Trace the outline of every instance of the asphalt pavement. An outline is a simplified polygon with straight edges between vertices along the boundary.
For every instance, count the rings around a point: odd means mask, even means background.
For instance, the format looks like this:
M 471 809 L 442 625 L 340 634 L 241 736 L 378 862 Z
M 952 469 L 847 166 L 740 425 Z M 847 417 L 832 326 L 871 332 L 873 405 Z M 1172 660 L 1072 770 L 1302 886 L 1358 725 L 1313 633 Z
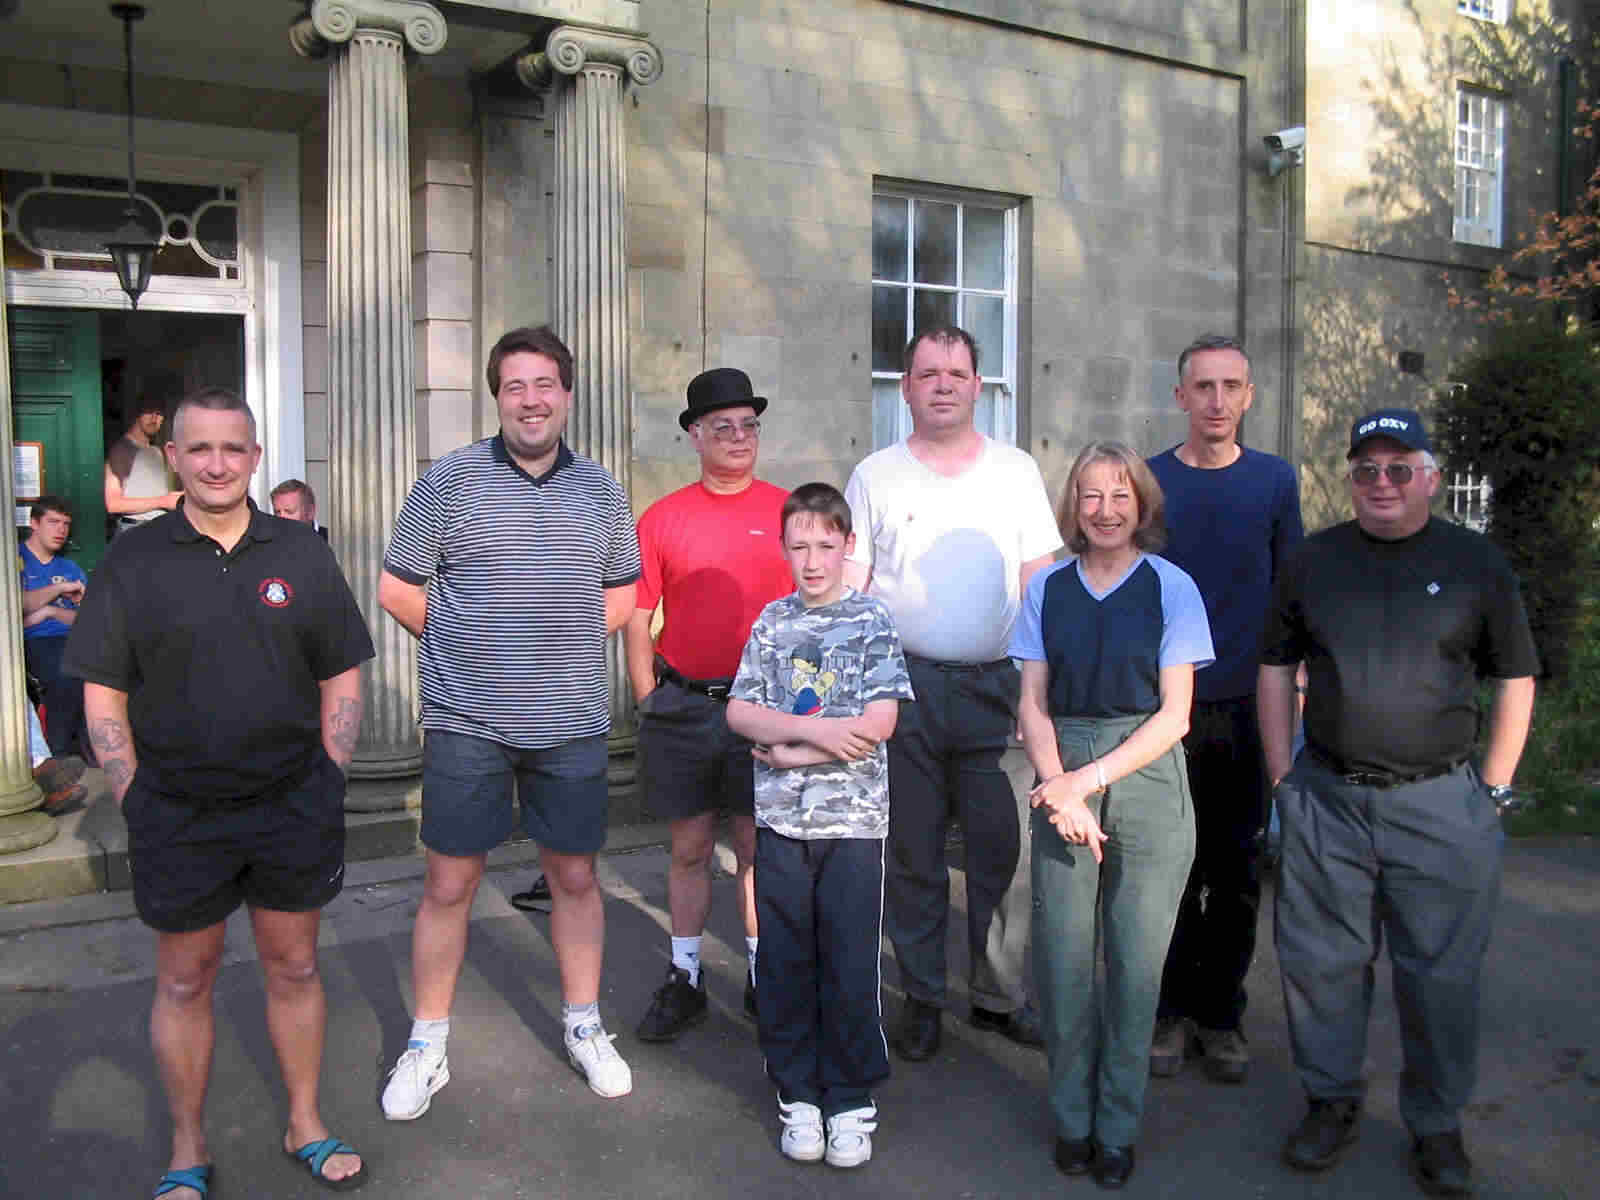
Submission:
M 519 914 L 504 899 L 533 873 L 526 849 L 497 854 L 478 900 L 450 1038 L 451 1081 L 418 1122 L 383 1121 L 377 1096 L 408 1031 L 410 928 L 420 895 L 420 857 L 351 865 L 347 890 L 325 913 L 321 960 L 330 1006 L 322 1110 L 333 1131 L 363 1151 L 373 1176 L 363 1196 L 547 1197 L 556 1200 L 860 1197 L 948 1200 L 1095 1193 L 1093 1181 L 1056 1174 L 1042 1055 L 967 1026 L 965 991 L 955 987 L 940 1054 L 928 1064 L 894 1062 L 892 1079 L 877 1093 L 881 1114 L 872 1162 L 855 1171 L 791 1164 L 778 1154 L 775 1103 L 741 999 L 742 942 L 729 878 L 719 876 L 705 950 L 713 1015 L 673 1045 L 642 1045 L 632 1033 L 667 965 L 664 850 L 652 847 L 602 858 L 609 928 L 601 1010 L 634 1074 L 634 1093 L 617 1101 L 596 1098 L 567 1064 L 561 1041 L 559 992 L 547 917 Z M 0 1098 L 0 1196 L 147 1197 L 165 1164 L 169 1124 L 146 1033 L 155 939 L 135 918 L 125 892 L 0 908 L 0 1039 L 5 1066 Z M 1483 988 L 1481 1083 L 1463 1122 L 1482 1197 L 1600 1197 L 1596 1149 L 1600 1142 L 1600 842 L 1579 840 L 1513 846 Z M 1212 1084 L 1193 1065 L 1176 1079 L 1152 1081 L 1129 1197 L 1415 1197 L 1395 1095 L 1401 1053 L 1386 964 L 1380 963 L 1368 1061 L 1370 1092 L 1360 1141 L 1333 1173 L 1300 1176 L 1279 1161 L 1280 1142 L 1304 1109 L 1289 1059 L 1267 898 L 1246 1023 L 1255 1061 L 1240 1086 Z M 263 1018 L 263 992 L 246 923 L 235 915 L 217 993 L 218 1038 L 208 1110 L 219 1197 L 311 1197 L 323 1192 L 280 1153 L 285 1104 Z M 884 1007 L 891 1019 L 900 1001 L 886 946 Z M 952 980 L 963 976 L 962 949 L 952 937 Z

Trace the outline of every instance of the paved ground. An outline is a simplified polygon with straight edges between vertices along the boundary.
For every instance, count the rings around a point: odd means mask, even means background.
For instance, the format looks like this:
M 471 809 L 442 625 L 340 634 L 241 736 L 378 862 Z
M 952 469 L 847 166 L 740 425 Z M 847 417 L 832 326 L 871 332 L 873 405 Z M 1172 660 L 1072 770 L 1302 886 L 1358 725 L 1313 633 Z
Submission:
M 565 1062 L 558 1024 L 559 1000 L 546 918 L 519 915 L 503 898 L 526 883 L 527 865 L 495 868 L 479 899 L 451 1042 L 452 1082 L 416 1124 L 386 1124 L 376 1105 L 385 1070 L 406 1039 L 410 921 L 419 898 L 418 859 L 359 864 L 325 920 L 323 966 L 332 1010 L 323 1111 L 336 1132 L 364 1150 L 375 1174 L 366 1196 L 442 1195 L 569 1198 L 884 1197 L 961 1200 L 1095 1191 L 1091 1181 L 1062 1179 L 1049 1162 L 1052 1131 L 1042 1091 L 1043 1058 L 947 1017 L 945 1049 L 932 1064 L 900 1064 L 879 1097 L 883 1117 L 873 1162 L 856 1173 L 790 1165 L 777 1154 L 774 1106 L 750 1026 L 739 1013 L 742 942 L 731 916 L 731 882 L 721 878 L 707 955 L 714 1016 L 673 1047 L 641 1046 L 630 1034 L 665 966 L 664 853 L 654 848 L 604 859 L 610 928 L 603 1009 L 635 1074 L 635 1093 L 617 1102 L 594 1098 Z M 0 1091 L 0 1196 L 147 1197 L 166 1155 L 167 1121 L 146 1038 L 153 942 L 119 894 L 0 909 L 0 1036 L 5 1086 Z M 1595 1147 L 1600 1144 L 1599 843 L 1583 841 L 1514 847 L 1484 989 L 1483 1078 L 1465 1123 L 1484 1197 L 1600 1197 Z M 1371 1095 L 1361 1142 L 1333 1175 L 1300 1177 L 1278 1163 L 1280 1139 L 1302 1111 L 1289 1063 L 1268 919 L 1264 919 L 1249 1022 L 1257 1064 L 1243 1087 L 1217 1087 L 1193 1072 L 1152 1084 L 1131 1197 L 1409 1197 L 1418 1194 L 1405 1171 L 1406 1139 L 1394 1106 L 1400 1053 L 1385 969 L 1368 1053 Z M 322 1193 L 278 1155 L 283 1109 L 246 927 L 236 923 L 218 993 L 219 1039 L 209 1111 L 220 1196 L 301 1197 Z

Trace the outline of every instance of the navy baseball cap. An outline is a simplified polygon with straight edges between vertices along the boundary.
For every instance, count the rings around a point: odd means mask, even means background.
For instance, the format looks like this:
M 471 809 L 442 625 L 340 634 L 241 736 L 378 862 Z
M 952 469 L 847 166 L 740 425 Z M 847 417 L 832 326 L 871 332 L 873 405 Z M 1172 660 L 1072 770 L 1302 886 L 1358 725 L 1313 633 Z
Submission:
M 1387 408 L 1374 411 L 1360 418 L 1352 425 L 1347 458 L 1354 457 L 1363 443 L 1374 437 L 1384 437 L 1417 451 L 1431 451 L 1431 445 L 1421 417 L 1415 410 Z

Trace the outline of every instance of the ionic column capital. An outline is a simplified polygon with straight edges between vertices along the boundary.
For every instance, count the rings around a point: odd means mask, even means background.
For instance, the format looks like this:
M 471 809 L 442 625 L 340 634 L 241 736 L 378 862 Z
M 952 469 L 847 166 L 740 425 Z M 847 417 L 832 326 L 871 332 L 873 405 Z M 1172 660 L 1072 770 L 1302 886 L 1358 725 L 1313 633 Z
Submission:
M 434 5 L 423 0 L 311 0 L 309 7 L 290 27 L 289 39 L 296 52 L 307 58 L 324 58 L 332 45 L 350 41 L 360 29 L 391 33 L 403 39 L 408 48 L 420 54 L 435 54 L 444 47 L 448 32 L 445 18 Z
M 662 54 L 655 45 L 643 37 L 576 26 L 559 26 L 549 36 L 543 50 L 520 55 L 515 62 L 518 79 L 531 90 L 541 90 L 558 76 L 575 76 L 586 70 L 607 70 L 626 75 L 633 83 L 643 86 L 655 82 L 662 74 Z

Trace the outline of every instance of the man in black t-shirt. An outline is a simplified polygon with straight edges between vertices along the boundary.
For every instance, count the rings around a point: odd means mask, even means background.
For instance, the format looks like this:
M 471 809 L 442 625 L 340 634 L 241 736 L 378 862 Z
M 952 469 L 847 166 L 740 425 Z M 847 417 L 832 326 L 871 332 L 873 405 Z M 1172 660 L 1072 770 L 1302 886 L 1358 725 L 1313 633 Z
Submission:
M 1500 552 L 1482 536 L 1429 515 L 1440 479 L 1418 414 L 1392 409 L 1374 412 L 1352 426 L 1349 475 L 1356 519 L 1307 539 L 1279 576 L 1266 630 L 1257 690 L 1263 745 L 1283 830 L 1275 929 L 1294 1057 L 1311 1109 L 1283 1147 L 1287 1162 L 1305 1171 L 1330 1168 L 1356 1136 L 1363 1094 L 1362 1070 L 1371 997 L 1371 965 L 1383 937 L 1389 944 L 1405 1056 L 1399 1107 L 1413 1137 L 1411 1165 L 1420 1185 L 1431 1194 L 1460 1195 L 1471 1189 L 1471 1165 L 1461 1139 L 1459 1115 L 1471 1094 L 1476 1074 L 1478 977 L 1498 896 L 1502 842 L 1497 803 L 1507 792 L 1529 730 L 1538 662 L 1516 579 Z M 1295 671 L 1302 661 L 1307 668 L 1306 751 L 1291 765 Z M 1476 687 L 1480 678 L 1496 681 L 1482 762 L 1471 762 L 1477 737 Z
M 180 401 L 165 454 L 184 487 L 178 508 L 118 537 L 98 570 L 68 640 L 63 670 L 83 678 L 89 736 L 127 822 L 134 898 L 141 918 L 159 933 L 152 1039 L 174 1123 L 171 1159 L 157 1191 L 175 1200 L 203 1196 L 212 1178 L 202 1114 L 214 1034 L 211 1010 L 228 914 L 247 903 L 266 982 L 267 1016 L 289 1099 L 284 1147 L 322 1183 L 350 1188 L 367 1172 L 355 1151 L 327 1133 L 316 1103 L 327 1010 L 315 956 L 320 910 L 343 886 L 343 781 L 362 720 L 360 665 L 374 654 L 368 631 L 332 554 L 311 528 L 261 513 L 246 497 L 260 455 L 252 415 L 238 395 L 210 388 Z

